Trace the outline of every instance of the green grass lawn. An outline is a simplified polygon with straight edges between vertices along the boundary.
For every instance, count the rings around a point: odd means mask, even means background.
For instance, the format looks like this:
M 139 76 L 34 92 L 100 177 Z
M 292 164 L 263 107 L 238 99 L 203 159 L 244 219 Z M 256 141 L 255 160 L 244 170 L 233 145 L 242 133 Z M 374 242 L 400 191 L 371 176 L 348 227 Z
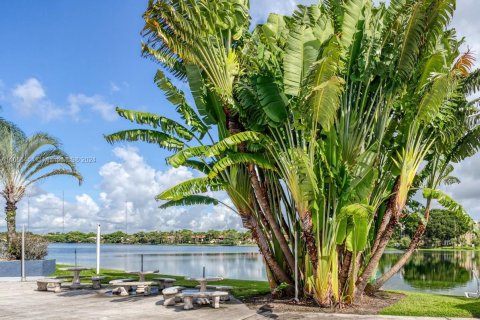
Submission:
M 450 317 L 480 317 L 480 300 L 468 299 L 464 297 L 439 295 L 433 294 L 409 292 L 402 291 L 401 293 L 406 295 L 406 297 L 393 305 L 382 310 L 381 314 L 385 315 L 408 316 Z
M 253 296 L 264 295 L 270 293 L 268 282 L 264 281 L 237 280 L 231 279 L 225 279 L 225 280 L 216 282 L 214 284 L 232 286 L 233 288 L 233 294 L 236 298 L 243 299 Z M 105 269 L 101 269 L 101 275 L 106 276 L 106 278 L 102 283 L 107 283 L 112 280 L 126 278 L 135 278 L 135 276 L 119 270 Z M 154 275 L 147 275 L 146 278 L 147 281 L 157 277 L 164 277 L 173 278 L 177 280 L 175 284 L 178 285 L 188 287 L 195 287 L 199 282 L 185 280 L 185 277 L 180 276 L 164 275 L 156 274 Z M 57 268 L 53 276 L 72 276 L 72 272 L 59 270 L 61 268 L 69 266 L 65 265 L 61 265 L 57 264 Z M 81 276 L 90 277 L 96 275 L 94 268 L 81 272 Z M 88 282 L 90 281 L 82 280 L 82 282 Z

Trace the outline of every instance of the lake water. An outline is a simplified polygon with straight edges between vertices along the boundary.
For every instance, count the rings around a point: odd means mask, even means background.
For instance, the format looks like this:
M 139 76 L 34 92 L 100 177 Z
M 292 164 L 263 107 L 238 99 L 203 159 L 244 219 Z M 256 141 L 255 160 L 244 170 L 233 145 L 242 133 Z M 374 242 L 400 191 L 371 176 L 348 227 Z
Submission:
M 204 265 L 208 275 L 222 276 L 226 278 L 256 280 L 267 280 L 263 260 L 256 247 L 236 246 L 185 246 L 155 245 L 101 245 L 101 267 L 106 268 L 136 271 L 141 269 L 141 255 L 143 255 L 144 270 L 158 270 L 164 274 L 195 276 L 200 276 Z M 476 292 L 477 284 L 470 271 L 480 268 L 480 252 L 459 251 L 453 252 L 428 252 L 422 251 L 416 253 L 405 266 L 402 271 L 393 277 L 383 288 L 389 289 L 428 292 L 455 295 L 463 295 L 465 291 Z M 75 257 L 78 266 L 96 267 L 96 246 L 92 244 L 57 244 L 49 244 L 49 258 L 57 259 L 57 263 L 75 264 Z M 378 273 L 388 270 L 402 254 L 398 251 L 388 251 L 383 257 L 379 267 Z

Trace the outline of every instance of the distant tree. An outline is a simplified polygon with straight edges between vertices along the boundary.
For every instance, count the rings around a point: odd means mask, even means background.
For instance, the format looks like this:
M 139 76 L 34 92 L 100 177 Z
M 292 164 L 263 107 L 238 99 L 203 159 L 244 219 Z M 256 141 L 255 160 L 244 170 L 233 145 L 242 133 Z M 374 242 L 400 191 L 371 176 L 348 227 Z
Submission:
M 128 235 L 125 233 L 121 231 L 117 231 L 112 233 L 103 235 L 104 242 L 109 243 L 118 243 L 116 244 L 124 243 L 124 241 L 126 241 Z
M 433 243 L 440 242 L 442 245 L 453 239 L 457 239 L 472 229 L 473 222 L 471 218 L 467 215 L 447 210 L 432 210 L 429 224 L 429 228 L 427 228 L 425 235 L 425 240 L 429 243 Z

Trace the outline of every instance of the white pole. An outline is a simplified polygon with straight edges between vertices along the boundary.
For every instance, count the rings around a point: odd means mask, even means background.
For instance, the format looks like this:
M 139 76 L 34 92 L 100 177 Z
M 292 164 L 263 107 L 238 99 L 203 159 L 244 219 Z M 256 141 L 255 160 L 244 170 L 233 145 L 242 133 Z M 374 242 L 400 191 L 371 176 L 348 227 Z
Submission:
M 96 267 L 96 271 L 97 275 L 100 274 L 100 245 L 101 237 L 100 239 L 101 229 L 100 224 L 98 224 L 97 227 L 97 231 L 96 256 L 96 263 L 97 261 Z
M 26 280 L 25 273 L 25 224 L 23 224 L 22 229 L 22 241 L 21 260 L 21 281 L 25 281 Z
M 295 247 L 294 249 L 295 259 L 294 266 L 295 270 L 294 272 L 295 294 L 295 302 L 299 303 L 298 294 L 298 254 L 297 249 L 298 251 L 297 244 L 297 230 L 295 230 L 294 233 L 294 243 Z

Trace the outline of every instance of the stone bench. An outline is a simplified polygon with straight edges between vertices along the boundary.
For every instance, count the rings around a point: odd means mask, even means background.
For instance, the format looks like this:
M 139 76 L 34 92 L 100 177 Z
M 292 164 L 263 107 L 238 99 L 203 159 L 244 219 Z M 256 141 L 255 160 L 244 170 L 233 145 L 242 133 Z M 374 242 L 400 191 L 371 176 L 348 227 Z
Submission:
M 180 302 L 182 298 L 182 291 L 186 288 L 184 287 L 178 286 L 174 286 L 172 287 L 166 288 L 162 290 L 162 292 L 164 299 L 164 306 L 168 306 L 175 305 L 176 302 Z
M 61 285 L 64 281 L 60 279 L 39 279 L 41 280 L 37 280 L 37 290 L 40 291 L 52 291 L 56 293 L 62 292 L 61 291 Z
M 95 289 L 100 289 L 102 288 L 101 281 L 105 279 L 107 277 L 103 276 L 94 276 L 92 277 L 91 278 L 92 284 L 92 288 Z
M 176 281 L 176 279 L 170 278 L 153 278 L 153 281 L 157 281 L 159 284 L 159 288 L 160 290 L 174 286 L 174 284 Z
M 135 281 L 132 281 L 128 282 L 122 282 L 112 283 L 112 286 L 116 288 L 112 290 L 112 294 L 119 294 L 122 296 L 127 296 L 130 294 L 127 292 L 131 291 L 132 288 L 136 288 L 136 293 L 138 294 L 142 294 L 145 296 L 147 296 L 151 294 L 151 287 L 153 286 L 157 286 L 157 282 L 147 281 L 143 282 Z
M 200 292 L 196 290 L 184 290 L 181 295 L 182 295 L 184 303 L 184 309 L 189 310 L 193 308 L 193 304 L 194 298 L 197 303 L 204 304 L 211 304 L 216 309 L 220 307 L 220 298 L 223 296 L 227 296 L 229 292 L 221 291 L 212 291 Z
M 216 291 L 224 291 L 228 293 L 228 295 L 226 296 L 221 296 L 221 301 L 230 301 L 232 294 L 233 287 L 229 286 L 219 285 L 208 285 L 206 286 L 207 290 Z M 198 285 L 196 287 L 197 289 L 201 289 L 199 288 L 202 286 Z

